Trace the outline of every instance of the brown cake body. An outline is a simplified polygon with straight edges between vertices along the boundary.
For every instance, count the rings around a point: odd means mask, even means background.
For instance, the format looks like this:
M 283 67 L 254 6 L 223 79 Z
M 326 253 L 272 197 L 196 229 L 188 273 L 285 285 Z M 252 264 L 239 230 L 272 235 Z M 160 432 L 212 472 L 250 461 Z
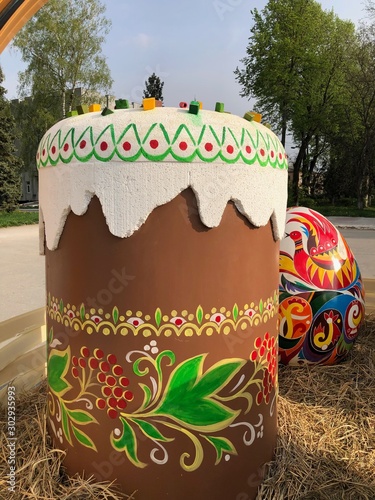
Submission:
M 187 190 L 169 203 L 155 209 L 144 225 L 129 238 L 118 238 L 109 233 L 98 199 L 93 198 L 84 216 L 69 215 L 57 250 L 46 251 L 47 283 L 49 302 L 47 318 L 50 341 L 49 357 L 63 352 L 67 363 L 63 378 L 71 387 L 66 393 L 50 391 L 50 428 L 56 444 L 67 450 L 65 465 L 69 474 L 84 473 L 85 477 L 94 474 L 98 480 L 117 480 L 128 495 L 138 489 L 136 499 L 236 499 L 242 493 L 253 499 L 262 476 L 262 465 L 272 459 L 276 438 L 275 396 L 277 389 L 275 359 L 277 307 L 278 243 L 273 240 L 271 225 L 255 229 L 229 202 L 219 227 L 209 229 L 200 222 L 194 192 Z M 176 367 L 180 367 L 181 383 L 187 384 L 168 406 L 172 414 L 152 414 L 152 403 L 139 413 L 144 396 L 143 383 L 152 390 L 165 392 Z M 195 374 L 190 360 L 202 357 L 200 378 L 219 365 L 216 378 L 223 387 L 206 379 L 213 387 L 188 395 L 190 384 L 188 379 Z M 125 394 L 126 408 L 111 407 L 111 395 L 102 394 L 105 387 L 122 387 L 117 371 L 130 382 L 123 388 Z M 158 380 L 156 367 L 145 359 L 139 364 L 139 370 L 150 370 L 142 376 L 134 373 L 133 362 L 148 354 L 154 359 L 163 352 L 173 352 L 174 363 L 167 357 L 161 360 L 162 380 Z M 127 449 L 112 445 L 111 439 L 124 430 L 120 416 L 126 414 Z M 185 395 L 191 405 L 209 403 L 205 412 L 200 411 L 195 423 L 194 408 L 184 422 L 183 416 L 190 408 L 184 401 Z M 78 440 L 71 425 L 89 437 L 89 447 Z M 143 428 L 163 440 L 151 439 L 131 418 L 138 418 Z M 86 423 L 74 421 L 74 411 L 84 411 Z M 102 367 L 106 382 L 97 380 Z M 114 419 L 108 414 L 110 407 L 118 413 Z M 98 402 L 105 400 L 105 408 L 97 408 Z M 173 411 L 180 403 L 182 410 Z M 207 416 L 207 426 L 201 423 Z M 262 346 L 255 342 L 261 338 Z

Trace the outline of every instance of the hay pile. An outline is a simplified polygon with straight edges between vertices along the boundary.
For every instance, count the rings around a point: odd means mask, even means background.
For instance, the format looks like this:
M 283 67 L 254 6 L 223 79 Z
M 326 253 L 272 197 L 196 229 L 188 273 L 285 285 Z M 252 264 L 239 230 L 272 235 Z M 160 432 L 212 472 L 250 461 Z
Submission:
M 259 500 L 329 499 L 360 500 L 375 500 L 375 316 L 367 316 L 359 338 L 347 361 L 340 365 L 332 367 L 305 367 L 295 368 L 285 367 L 280 369 L 279 435 L 275 461 L 269 464 L 266 478 L 259 490 Z M 8 451 L 5 436 L 5 409 L 1 408 L 0 423 L 2 432 L 0 454 L 0 500 L 13 499 L 18 500 L 28 499 L 43 500 L 59 499 L 90 500 L 110 500 L 137 499 L 136 493 L 129 497 L 118 492 L 114 486 L 107 483 L 94 484 L 91 480 L 67 477 L 61 469 L 62 452 L 52 448 L 45 426 L 46 402 L 46 387 L 44 383 L 31 393 L 25 395 L 17 401 L 17 494 L 10 496 L 7 487 L 7 475 L 9 471 L 7 464 Z

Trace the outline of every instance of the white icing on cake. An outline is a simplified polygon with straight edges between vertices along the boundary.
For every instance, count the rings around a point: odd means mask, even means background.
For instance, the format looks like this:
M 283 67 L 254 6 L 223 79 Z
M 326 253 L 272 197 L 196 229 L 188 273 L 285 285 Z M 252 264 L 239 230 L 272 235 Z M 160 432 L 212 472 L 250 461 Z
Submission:
M 284 149 L 275 135 L 263 125 L 228 114 L 202 110 L 196 116 L 178 108 L 156 108 L 150 111 L 138 110 L 117 110 L 112 114 L 103 117 L 100 113 L 90 113 L 66 119 L 54 125 L 45 135 L 40 144 L 37 159 L 39 170 L 39 191 L 41 236 L 40 249 L 44 251 L 44 223 L 47 248 L 56 250 L 69 212 L 81 215 L 85 213 L 93 195 L 99 198 L 110 232 L 119 237 L 128 237 L 142 225 L 154 208 L 169 202 L 185 189 L 191 187 L 196 194 L 201 221 L 208 227 L 218 226 L 228 201 L 233 200 L 238 210 L 256 227 L 265 226 L 271 218 L 275 239 L 280 239 L 284 231 L 286 212 L 288 171 Z

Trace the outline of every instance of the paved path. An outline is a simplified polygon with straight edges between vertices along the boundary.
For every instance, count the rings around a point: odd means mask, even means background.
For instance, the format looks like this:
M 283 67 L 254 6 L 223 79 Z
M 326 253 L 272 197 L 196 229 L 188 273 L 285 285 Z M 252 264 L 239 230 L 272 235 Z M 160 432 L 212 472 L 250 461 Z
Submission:
M 0 322 L 10 318 L 41 307 L 45 306 L 45 280 L 44 257 L 39 255 L 39 232 L 38 225 L 25 226 L 8 228 L 0 228 Z M 375 279 L 375 219 L 345 218 L 333 218 L 329 218 L 340 230 L 347 241 L 355 256 L 360 267 L 363 278 Z M 365 227 L 373 230 L 344 229 L 353 227 Z
M 0 228 L 0 322 L 4 320 L 44 306 L 45 304 L 45 282 L 44 257 L 39 255 L 39 230 L 38 225 L 25 226 L 5 228 Z

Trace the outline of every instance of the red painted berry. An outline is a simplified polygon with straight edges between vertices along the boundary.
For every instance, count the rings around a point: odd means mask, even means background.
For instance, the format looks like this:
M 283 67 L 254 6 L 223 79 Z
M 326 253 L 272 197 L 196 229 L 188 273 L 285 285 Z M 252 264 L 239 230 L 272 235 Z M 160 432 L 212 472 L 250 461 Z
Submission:
M 124 394 L 125 399 L 129 401 L 133 400 L 134 396 L 132 392 L 130 391 L 125 391 Z
M 117 407 L 122 410 L 126 408 L 127 404 L 127 402 L 123 399 L 119 399 L 117 402 Z
M 106 386 L 104 387 L 102 387 L 102 392 L 104 396 L 108 397 L 112 395 L 112 389 L 110 387 Z
M 258 405 L 260 405 L 263 399 L 263 393 L 261 392 L 259 392 L 256 397 L 256 401 Z
M 116 384 L 116 380 L 115 378 L 111 376 L 107 376 L 106 381 L 108 385 L 112 387 Z
M 104 383 L 106 381 L 106 377 L 104 373 L 100 373 L 97 375 L 97 379 L 100 383 Z
M 100 410 L 101 408 L 101 410 L 105 408 L 106 404 L 104 399 L 97 399 L 96 401 L 96 405 Z
M 79 376 L 78 369 L 75 367 L 72 368 L 72 373 L 73 377 L 77 378 Z
M 94 351 L 94 356 L 98 359 L 102 359 L 104 356 L 104 354 L 102 350 L 97 348 Z
M 91 358 L 89 361 L 89 365 L 91 369 L 97 369 L 99 365 L 99 363 L 97 359 L 95 358 Z
M 119 387 L 117 387 L 113 389 L 113 394 L 118 398 L 122 397 L 123 393 L 123 390 Z
M 88 357 L 90 356 L 90 352 L 88 348 L 84 346 L 81 349 L 81 355 L 84 357 Z
M 77 366 L 78 364 L 78 360 L 76 356 L 74 356 L 73 355 L 72 360 L 73 365 Z
M 251 352 L 250 357 L 251 361 L 254 361 L 252 362 L 256 361 L 257 357 L 257 353 L 255 350 Z
M 115 409 L 111 408 L 107 410 L 107 413 L 109 417 L 113 419 L 117 418 L 117 411 Z
M 113 365 L 116 364 L 117 360 L 116 356 L 113 354 L 109 354 L 111 355 L 108 355 L 107 359 L 109 363 Z
M 113 408 L 116 408 L 117 406 L 117 402 L 116 398 L 111 397 L 108 401 L 108 405 Z
M 123 368 L 119 365 L 115 365 L 112 369 L 113 374 L 116 374 L 114 375 L 119 376 L 123 374 Z
M 108 372 L 110 369 L 110 367 L 108 363 L 104 361 L 100 363 L 100 368 L 102 372 Z
M 254 342 L 254 344 L 255 348 L 259 349 L 262 343 L 262 339 L 259 337 L 257 337 Z
M 129 379 L 126 377 L 121 377 L 119 381 L 120 385 L 124 387 L 127 387 L 129 384 Z
M 86 366 L 86 361 L 82 358 L 80 358 L 79 361 L 79 365 L 83 368 L 87 367 Z

